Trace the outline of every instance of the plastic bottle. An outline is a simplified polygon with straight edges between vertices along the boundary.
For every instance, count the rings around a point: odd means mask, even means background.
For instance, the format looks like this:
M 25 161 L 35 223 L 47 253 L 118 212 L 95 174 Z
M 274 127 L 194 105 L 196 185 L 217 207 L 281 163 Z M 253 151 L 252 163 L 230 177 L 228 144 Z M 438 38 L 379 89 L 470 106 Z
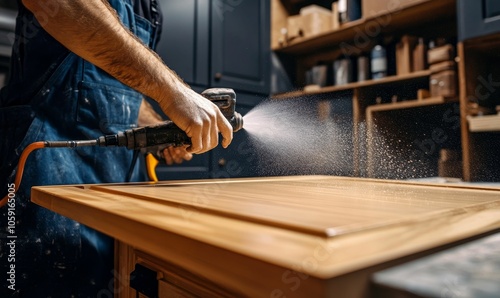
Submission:
M 382 45 L 378 44 L 372 49 L 371 54 L 371 69 L 372 79 L 379 79 L 383 78 L 387 76 L 387 62 L 386 51 L 384 47 Z

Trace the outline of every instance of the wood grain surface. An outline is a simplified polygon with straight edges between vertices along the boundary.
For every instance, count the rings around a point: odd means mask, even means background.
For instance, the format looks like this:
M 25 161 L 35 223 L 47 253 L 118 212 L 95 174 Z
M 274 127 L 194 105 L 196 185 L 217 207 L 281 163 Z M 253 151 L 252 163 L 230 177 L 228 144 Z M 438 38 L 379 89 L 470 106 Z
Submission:
M 286 287 L 282 275 L 291 270 L 313 277 L 304 281 L 301 290 L 321 296 L 331 294 L 328 282 L 339 276 L 465 239 L 500 227 L 500 189 L 480 188 L 455 185 L 439 185 L 394 181 L 321 176 L 288 177 L 164 182 L 153 184 L 144 184 L 34 187 L 32 194 L 33 202 L 99 230 L 152 256 L 203 276 L 210 276 L 214 283 L 228 285 L 233 289 L 244 289 L 256 295 L 268 294 L 275 288 Z M 239 263 L 240 271 L 230 266 Z

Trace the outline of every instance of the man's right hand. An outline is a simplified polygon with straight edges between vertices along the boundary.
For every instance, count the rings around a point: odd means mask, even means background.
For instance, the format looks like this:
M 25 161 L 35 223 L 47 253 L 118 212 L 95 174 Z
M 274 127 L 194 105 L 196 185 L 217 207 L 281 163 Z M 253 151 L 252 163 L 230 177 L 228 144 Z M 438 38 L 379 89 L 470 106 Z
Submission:
M 220 131 L 223 138 L 222 143 L 223 148 L 227 148 L 231 142 L 233 137 L 233 130 L 231 125 L 216 105 L 201 95 L 184 85 L 180 90 L 183 90 L 175 96 L 170 93 L 170 97 L 161 99 L 159 103 L 163 110 L 173 122 L 187 134 L 191 139 L 192 145 L 187 148 L 188 153 L 199 154 L 209 151 L 218 145 L 218 135 Z

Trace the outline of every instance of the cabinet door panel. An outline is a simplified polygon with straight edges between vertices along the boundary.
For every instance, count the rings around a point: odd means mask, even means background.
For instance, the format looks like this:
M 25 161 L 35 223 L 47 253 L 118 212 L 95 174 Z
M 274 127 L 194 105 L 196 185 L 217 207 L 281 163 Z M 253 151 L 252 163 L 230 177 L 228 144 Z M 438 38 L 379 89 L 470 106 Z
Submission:
M 485 4 L 485 10 L 484 8 L 485 13 L 485 17 L 489 18 L 493 17 L 498 16 L 500 15 L 500 2 L 497 0 L 484 0 Z
M 211 32 L 212 36 L 212 55 L 211 85 L 215 87 L 230 87 L 238 90 L 254 92 L 265 94 L 269 94 L 270 50 L 270 6 L 269 1 L 264 0 L 252 1 L 235 0 L 237 1 L 215 0 L 212 4 Z
M 500 32 L 500 2 L 497 0 L 484 0 L 480 1 L 476 0 L 458 0 L 457 4 L 458 12 L 459 38 L 461 41 L 472 38 L 479 37 Z
M 209 82 L 208 72 L 209 66 L 209 2 L 205 0 L 160 0 L 161 9 L 163 14 L 162 36 L 158 45 L 157 51 L 160 56 L 170 68 L 174 70 L 181 78 L 189 84 L 202 85 L 207 86 Z

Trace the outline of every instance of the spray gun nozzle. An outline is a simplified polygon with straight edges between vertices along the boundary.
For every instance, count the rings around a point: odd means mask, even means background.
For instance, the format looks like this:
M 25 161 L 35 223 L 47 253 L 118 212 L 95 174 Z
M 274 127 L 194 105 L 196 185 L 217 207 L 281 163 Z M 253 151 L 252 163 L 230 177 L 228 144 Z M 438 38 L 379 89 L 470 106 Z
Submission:
M 241 114 L 237 112 L 234 112 L 234 116 L 230 121 L 231 124 L 233 128 L 233 132 L 236 132 L 243 128 L 243 118 Z

